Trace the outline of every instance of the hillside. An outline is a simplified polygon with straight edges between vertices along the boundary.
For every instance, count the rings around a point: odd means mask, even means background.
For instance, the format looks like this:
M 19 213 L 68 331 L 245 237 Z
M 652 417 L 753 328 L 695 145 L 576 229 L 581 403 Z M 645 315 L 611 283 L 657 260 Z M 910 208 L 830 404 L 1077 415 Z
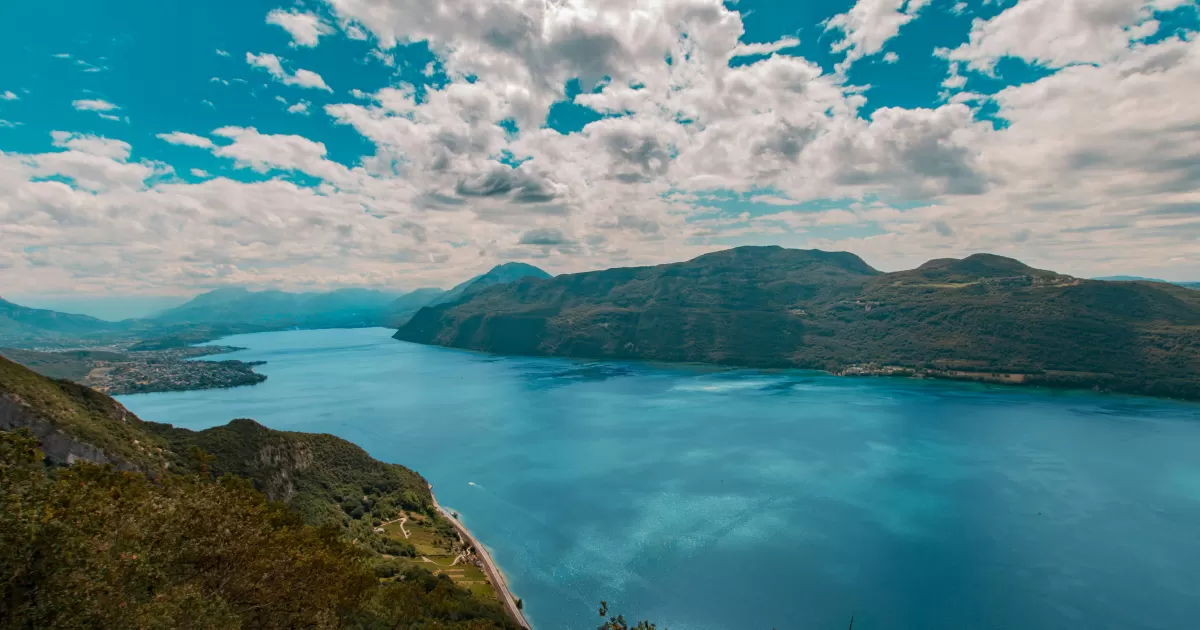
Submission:
M 433 288 L 423 288 L 411 292 L 397 298 L 386 307 L 386 326 L 398 327 L 407 321 L 414 314 L 422 308 L 437 300 L 446 292 L 441 289 Z
M 491 629 L 516 627 L 497 603 L 428 570 L 416 560 L 413 545 L 378 526 L 405 513 L 431 531 L 453 532 L 434 508 L 426 481 L 410 469 L 373 460 L 360 448 L 333 436 L 273 431 L 246 419 L 197 433 L 140 420 L 111 398 L 76 384 L 48 379 L 0 357 L 0 549 L 0 615 L 5 627 L 110 627 L 268 628 L 315 627 L 379 628 L 406 627 Z M 92 463 L 114 465 L 122 474 Z
M 524 263 L 514 262 L 496 266 L 484 274 L 472 278 L 458 285 L 446 292 L 430 303 L 430 305 L 446 304 L 459 301 L 484 289 L 493 286 L 507 284 L 527 278 L 551 278 L 550 274 L 539 268 Z
M 1166 396 L 1200 397 L 1200 293 L 1173 285 L 1149 282 L 1109 282 L 1084 280 L 1032 268 L 1012 259 L 984 254 L 931 261 L 909 272 L 880 273 L 852 254 L 763 247 L 746 247 L 709 254 L 683 263 L 566 275 L 547 280 L 527 279 L 505 286 L 486 289 L 461 302 L 423 309 L 395 333 L 396 339 L 501 353 L 582 357 L 702 362 L 767 368 L 790 367 L 873 373 L 888 365 L 935 376 L 1101 388 Z

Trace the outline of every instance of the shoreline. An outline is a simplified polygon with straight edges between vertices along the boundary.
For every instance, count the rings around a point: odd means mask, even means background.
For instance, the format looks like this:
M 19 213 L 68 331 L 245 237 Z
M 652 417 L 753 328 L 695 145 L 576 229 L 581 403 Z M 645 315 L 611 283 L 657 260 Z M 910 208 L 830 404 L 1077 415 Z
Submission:
M 521 610 L 516 603 L 517 598 L 511 592 L 498 565 L 492 558 L 486 547 L 453 515 L 452 511 L 441 505 L 437 500 L 430 484 L 430 492 L 434 507 L 453 525 L 460 535 L 470 543 L 475 549 L 476 555 L 480 558 L 484 571 L 500 598 L 502 604 L 509 615 L 519 626 L 527 630 L 531 630 L 531 626 Z

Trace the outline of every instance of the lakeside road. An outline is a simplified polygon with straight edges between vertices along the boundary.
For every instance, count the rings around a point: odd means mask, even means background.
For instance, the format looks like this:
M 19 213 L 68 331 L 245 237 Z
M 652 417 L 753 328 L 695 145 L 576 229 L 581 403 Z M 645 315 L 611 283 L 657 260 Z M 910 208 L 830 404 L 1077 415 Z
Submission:
M 463 538 L 470 542 L 480 559 L 485 573 L 500 597 L 502 603 L 509 614 L 521 627 L 530 630 L 530 625 L 516 604 L 516 599 L 512 594 L 497 565 L 491 557 L 485 546 L 455 517 L 451 511 L 439 504 L 430 486 L 431 495 L 434 505 L 445 518 L 449 520 Z

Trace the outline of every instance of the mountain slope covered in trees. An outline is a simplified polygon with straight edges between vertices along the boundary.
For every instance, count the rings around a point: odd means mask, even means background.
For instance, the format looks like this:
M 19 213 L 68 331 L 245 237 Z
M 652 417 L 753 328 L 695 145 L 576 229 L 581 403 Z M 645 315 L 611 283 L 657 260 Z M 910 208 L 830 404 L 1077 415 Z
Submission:
M 410 469 L 373 460 L 363 450 L 334 436 L 278 432 L 244 419 L 198 433 L 140 420 L 113 399 L 76 384 L 48 379 L 0 357 L 0 627 L 351 628 L 447 628 L 480 630 L 518 627 L 499 606 L 415 565 L 389 559 L 412 551 L 401 542 L 377 534 L 373 525 L 403 509 L 438 519 L 426 482 Z
M 882 274 L 852 254 L 764 247 L 744 247 L 705 255 L 683 263 L 562 275 L 549 280 L 527 279 L 482 291 L 461 302 L 424 308 L 396 332 L 396 339 L 501 353 L 696 362 L 771 368 L 792 367 L 870 373 L 887 366 L 942 376 L 1110 389 L 1167 396 L 1200 397 L 1200 292 L 1163 283 L 1091 281 L 1031 268 L 1015 260 L 983 253 L 959 259 L 935 259 L 914 270 Z

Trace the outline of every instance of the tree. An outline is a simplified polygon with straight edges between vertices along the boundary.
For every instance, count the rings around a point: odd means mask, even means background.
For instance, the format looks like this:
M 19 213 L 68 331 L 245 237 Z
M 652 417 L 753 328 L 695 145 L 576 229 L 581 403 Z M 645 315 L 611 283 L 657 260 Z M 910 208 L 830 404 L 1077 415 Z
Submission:
M 648 621 L 642 621 L 632 626 L 620 615 L 609 617 L 607 602 L 601 600 L 599 611 L 599 616 L 603 619 L 607 617 L 602 625 L 598 627 L 598 630 L 656 630 L 656 626 Z
M 153 478 L 86 463 L 66 468 L 46 468 L 35 439 L 27 433 L 0 432 L 0 628 L 54 627 L 276 628 L 394 627 L 398 621 L 427 628 L 512 628 L 500 608 L 485 606 L 462 588 L 411 567 L 400 584 L 379 585 L 367 551 L 346 542 L 337 526 L 313 527 L 282 505 L 269 502 L 247 481 L 226 475 L 215 480 L 200 476 Z M 403 603 L 403 619 L 392 609 Z

